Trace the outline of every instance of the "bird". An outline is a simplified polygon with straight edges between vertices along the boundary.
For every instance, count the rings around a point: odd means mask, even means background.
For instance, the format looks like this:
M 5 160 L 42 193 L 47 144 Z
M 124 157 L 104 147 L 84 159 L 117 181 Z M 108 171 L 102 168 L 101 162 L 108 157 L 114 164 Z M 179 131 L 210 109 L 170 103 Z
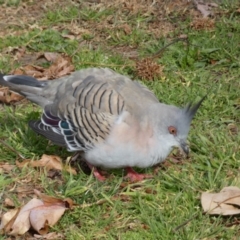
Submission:
M 32 102 L 42 107 L 41 119 L 29 121 L 29 126 L 37 133 L 50 140 L 57 145 L 66 147 L 68 151 L 82 153 L 84 160 L 96 178 L 101 182 L 107 178 L 100 172 L 100 168 L 111 169 L 122 168 L 126 170 L 126 177 L 135 182 L 147 178 L 152 175 L 136 172 L 133 167 L 144 168 L 151 167 L 164 161 L 174 147 L 180 148 L 185 154 L 189 154 L 189 147 L 187 143 L 188 134 L 191 122 L 196 113 L 206 96 L 196 103 L 189 103 L 182 108 L 160 102 L 153 92 L 140 82 L 131 80 L 128 76 L 120 74 L 109 68 L 87 68 L 73 72 L 69 75 L 53 80 L 40 81 L 30 76 L 0 74 L 0 85 L 7 86 L 13 91 L 24 96 Z

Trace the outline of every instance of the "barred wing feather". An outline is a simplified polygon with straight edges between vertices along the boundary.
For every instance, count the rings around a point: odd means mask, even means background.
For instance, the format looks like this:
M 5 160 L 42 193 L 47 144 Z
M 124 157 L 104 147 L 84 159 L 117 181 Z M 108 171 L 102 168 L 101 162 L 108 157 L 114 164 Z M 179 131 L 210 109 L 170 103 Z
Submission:
M 102 69 L 92 68 L 76 72 L 69 76 L 64 78 L 49 82 L 45 90 L 46 94 L 50 96 L 52 103 L 45 106 L 41 120 L 44 125 L 52 129 L 53 137 L 47 136 L 40 124 L 30 125 L 36 131 L 47 137 L 56 143 L 56 136 L 59 135 L 59 138 L 63 138 L 66 143 L 68 150 L 73 151 L 83 150 L 84 151 L 91 149 L 99 143 L 103 142 L 109 134 L 114 123 L 123 111 L 129 111 L 137 116 L 141 116 L 141 112 L 145 105 L 153 103 L 158 101 L 152 92 L 138 82 L 134 82 L 127 77 L 119 74 L 109 69 Z M 52 91 L 54 98 L 50 95 Z

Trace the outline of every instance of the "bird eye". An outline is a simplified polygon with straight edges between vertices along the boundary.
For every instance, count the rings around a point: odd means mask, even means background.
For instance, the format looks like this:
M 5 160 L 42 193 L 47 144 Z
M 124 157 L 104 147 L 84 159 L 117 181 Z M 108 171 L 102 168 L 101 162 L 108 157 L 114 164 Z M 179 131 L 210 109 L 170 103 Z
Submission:
M 168 129 L 169 133 L 173 135 L 176 135 L 177 133 L 177 129 L 175 127 L 171 126 L 169 126 Z

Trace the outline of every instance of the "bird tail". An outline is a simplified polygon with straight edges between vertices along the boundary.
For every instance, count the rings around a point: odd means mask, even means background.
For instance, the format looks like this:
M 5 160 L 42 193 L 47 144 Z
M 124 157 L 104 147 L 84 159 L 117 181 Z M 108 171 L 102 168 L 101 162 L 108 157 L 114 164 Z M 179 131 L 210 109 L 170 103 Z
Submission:
M 23 75 L 8 75 L 0 74 L 0 85 L 9 87 L 12 91 L 16 92 L 24 96 L 31 101 L 41 106 L 45 106 L 48 102 L 46 98 L 42 96 L 44 87 L 48 85 L 48 81 L 39 81 L 36 79 L 32 77 Z

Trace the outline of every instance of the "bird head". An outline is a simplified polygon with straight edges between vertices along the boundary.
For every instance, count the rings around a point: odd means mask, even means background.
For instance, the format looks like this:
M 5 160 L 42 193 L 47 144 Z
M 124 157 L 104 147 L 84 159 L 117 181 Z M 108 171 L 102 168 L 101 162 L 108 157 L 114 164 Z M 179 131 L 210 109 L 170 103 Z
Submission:
M 200 101 L 194 104 L 190 103 L 184 108 L 180 108 L 173 106 L 169 105 L 161 104 L 161 108 L 162 108 L 159 112 L 159 119 L 158 117 L 159 125 L 159 129 L 158 136 L 162 146 L 164 145 L 167 153 L 169 152 L 175 147 L 182 149 L 187 156 L 189 152 L 189 147 L 187 143 L 187 138 L 191 122 L 196 113 L 205 98 L 204 96 Z

